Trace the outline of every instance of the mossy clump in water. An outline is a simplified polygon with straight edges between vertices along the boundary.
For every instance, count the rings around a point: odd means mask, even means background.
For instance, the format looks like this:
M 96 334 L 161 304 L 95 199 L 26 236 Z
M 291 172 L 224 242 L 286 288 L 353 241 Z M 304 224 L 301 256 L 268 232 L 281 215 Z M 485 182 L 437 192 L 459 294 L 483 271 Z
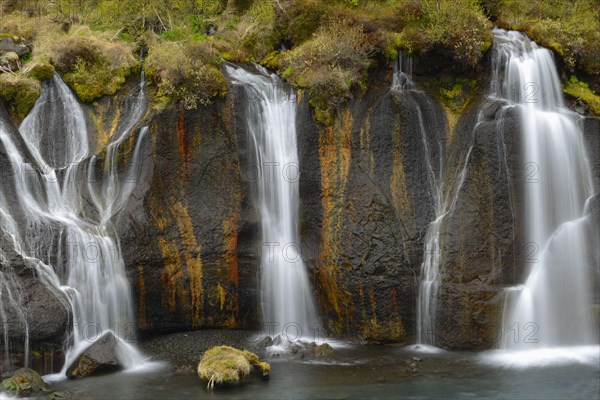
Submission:
M 23 397 L 23 396 L 36 395 L 53 392 L 53 389 L 48 385 L 45 382 L 39 374 L 30 368 L 21 368 L 14 373 L 11 377 L 6 379 L 2 382 L 2 386 L 11 393 Z
M 268 377 L 270 370 L 270 365 L 265 362 L 261 362 L 255 354 L 245 350 L 241 350 L 228 346 L 216 346 L 205 352 L 198 366 L 198 375 L 202 380 L 207 382 L 207 388 L 212 389 L 216 386 L 226 386 L 239 384 L 243 379 L 252 375 L 260 376 L 264 379 Z
M 5 73 L 0 75 L 0 96 L 5 98 L 9 102 L 11 111 L 17 120 L 22 120 L 32 108 L 39 97 L 41 93 L 41 86 L 39 81 L 24 75 L 16 75 Z

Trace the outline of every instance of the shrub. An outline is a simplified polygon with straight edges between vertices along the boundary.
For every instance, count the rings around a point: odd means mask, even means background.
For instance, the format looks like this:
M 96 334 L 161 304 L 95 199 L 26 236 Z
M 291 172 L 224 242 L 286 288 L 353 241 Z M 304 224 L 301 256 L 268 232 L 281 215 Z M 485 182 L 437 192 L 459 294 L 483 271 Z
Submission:
M 279 41 L 279 35 L 275 28 L 275 3 L 270 0 L 255 0 L 243 15 L 239 16 L 224 15 L 219 22 L 218 34 L 210 37 L 215 46 L 226 60 L 234 62 L 258 62 L 271 53 Z
M 0 73 L 0 95 L 9 101 L 11 111 L 18 120 L 22 120 L 32 108 L 39 97 L 41 93 L 41 86 L 39 81 L 22 74 Z
M 145 69 L 147 76 L 157 87 L 157 98 L 164 104 L 173 101 L 180 103 L 187 109 L 194 109 L 200 104 L 209 104 L 214 96 L 222 96 L 226 93 L 227 83 L 217 66 L 219 62 L 218 56 L 207 42 L 190 42 L 180 43 L 156 41 L 150 45 L 148 56 L 146 60 Z
M 102 96 L 115 94 L 125 81 L 126 77 L 139 65 L 137 60 L 133 55 L 131 44 L 121 41 L 113 42 L 99 35 L 93 35 L 88 31 L 82 29 L 78 32 L 60 37 L 51 45 L 48 57 L 50 61 L 63 75 L 65 81 L 82 101 L 89 102 Z
M 435 47 L 446 49 L 457 62 L 465 66 L 475 66 L 481 58 L 483 53 L 488 50 L 492 43 L 491 24 L 487 21 L 477 0 L 441 0 L 436 2 L 430 1 L 424 1 L 421 9 L 423 17 L 416 23 L 408 25 L 397 40 L 402 48 L 409 52 L 418 51 L 423 52 Z
M 364 71 L 373 63 L 370 58 L 374 53 L 375 47 L 369 35 L 363 32 L 363 26 L 354 26 L 344 20 L 334 20 L 319 30 L 312 39 L 290 51 L 283 53 L 280 60 L 281 69 L 280 73 L 292 83 L 298 87 L 308 89 L 311 100 L 311 104 L 315 107 L 319 121 L 325 124 L 331 124 L 334 110 L 349 97 L 351 87 L 355 85 L 363 86 Z
M 568 95 L 574 97 L 572 98 L 580 99 L 590 106 L 591 113 L 595 115 L 600 116 L 600 97 L 592 91 L 587 83 L 579 81 L 576 76 L 573 75 L 563 86 L 563 91 Z
M 487 7 L 498 19 L 497 23 L 500 27 L 524 31 L 530 37 L 541 45 L 552 49 L 560 55 L 568 69 L 572 70 L 579 68 L 589 74 L 600 74 L 600 49 L 597 45 L 600 41 L 600 9 L 596 0 L 574 0 L 570 1 L 552 0 L 529 1 L 525 0 L 488 0 Z

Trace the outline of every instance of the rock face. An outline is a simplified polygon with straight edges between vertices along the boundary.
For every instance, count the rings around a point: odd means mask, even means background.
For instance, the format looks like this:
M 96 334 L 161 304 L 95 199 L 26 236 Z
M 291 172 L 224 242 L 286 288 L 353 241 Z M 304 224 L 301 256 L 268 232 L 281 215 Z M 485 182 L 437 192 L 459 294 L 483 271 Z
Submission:
M 427 180 L 424 139 L 433 150 L 432 159 L 439 160 L 439 142 L 443 148 L 447 131 L 442 110 L 423 93 L 412 92 L 400 93 L 390 92 L 387 87 L 376 88 L 363 99 L 352 104 L 332 128 L 314 127 L 307 103 L 302 104 L 299 136 L 305 141 L 301 162 L 304 166 L 300 189 L 302 194 L 303 242 L 311 245 L 306 261 L 315 272 L 316 291 L 330 323 L 327 328 L 336 335 L 346 335 L 380 341 L 404 341 L 414 329 L 416 290 L 426 227 L 433 218 L 433 200 Z M 421 134 L 421 121 L 425 124 L 425 138 Z M 426 118 L 418 119 L 420 109 Z
M 20 255 L 13 254 L 4 261 L 0 261 L 0 306 L 5 323 L 0 320 L 0 346 L 6 347 L 5 339 L 7 337 L 13 358 L 2 358 L 0 365 L 4 370 L 16 366 L 24 364 L 25 342 L 29 343 L 30 348 L 59 349 L 72 328 L 72 312 L 66 295 L 54 285 L 40 277 L 30 260 L 25 261 Z M 7 256 L 6 250 L 2 249 Z
M 31 53 L 31 49 L 24 43 L 24 39 L 17 37 L 4 37 L 0 39 L 0 67 L 11 71 L 15 71 L 19 69 L 19 62 L 21 58 Z
M 0 347 L 10 349 L 11 357 L 2 357 L 0 365 L 4 371 L 24 364 L 25 343 L 28 342 L 31 349 L 54 351 L 62 346 L 71 329 L 72 313 L 67 296 L 41 272 L 49 268 L 35 260 L 22 257 L 13 237 L 4 228 L 0 234 L 0 316 Z M 4 193 L 15 193 L 15 179 L 20 178 L 11 173 L 10 159 L 4 146 L 0 144 L 0 183 Z M 0 122 L 5 133 L 11 136 L 19 148 L 25 148 L 20 141 L 16 126 L 10 120 L 4 102 L 0 101 Z M 4 207 L 10 207 L 17 222 L 22 212 L 19 203 L 20 199 L 13 196 L 4 196 Z M 2 214 L 0 222 L 3 226 L 11 226 Z M 55 366 L 60 367 L 59 357 L 57 357 Z M 36 360 L 30 360 L 34 365 Z M 7 338 L 9 343 L 4 343 Z M 29 352 L 30 358 L 33 352 Z
M 416 330 L 416 304 L 426 229 L 435 216 L 434 200 L 427 176 L 425 143 L 434 166 L 443 163 L 444 196 L 456 203 L 442 223 L 440 268 L 442 282 L 438 295 L 436 345 L 449 348 L 483 349 L 493 347 L 499 336 L 504 287 L 524 279 L 526 243 L 522 243 L 520 221 L 523 179 L 527 167 L 520 162 L 519 119 L 499 103 L 489 103 L 482 94 L 474 99 L 452 128 L 447 125 L 446 112 L 429 96 L 420 92 L 389 92 L 385 70 L 378 71 L 366 94 L 343 109 L 330 128 L 316 124 L 307 98 L 300 96 L 297 123 L 300 169 L 300 223 L 302 252 L 324 320 L 325 335 L 357 337 L 382 342 L 410 342 Z M 261 249 L 257 208 L 252 197 L 252 167 L 245 121 L 246 113 L 244 92 L 232 86 L 226 100 L 192 111 L 167 110 L 153 116 L 150 127 L 154 142 L 153 154 L 154 173 L 145 196 L 123 225 L 122 242 L 136 295 L 140 330 L 146 334 L 209 327 L 252 328 L 259 323 L 257 275 Z M 586 136 L 597 141 L 598 124 L 586 121 Z
M 487 103 L 480 99 L 481 106 L 472 109 L 462 117 L 457 126 L 449 146 L 446 181 L 456 181 L 460 173 L 464 173 L 464 180 L 460 189 L 456 194 L 454 211 L 445 218 L 442 228 L 440 269 L 442 284 L 439 292 L 436 337 L 436 344 L 449 348 L 483 349 L 493 347 L 497 339 L 504 297 L 502 290 L 506 285 L 522 282 L 524 262 L 519 256 L 526 248 L 521 238 L 520 219 L 522 199 L 522 180 L 525 170 L 520 160 L 519 117 L 512 111 L 503 109 L 500 103 Z
M 238 127 L 234 115 L 236 106 L 231 97 L 226 101 L 218 101 L 214 104 L 194 111 L 168 110 L 154 116 L 149 123 L 153 142 L 152 157 L 154 167 L 147 193 L 128 214 L 123 216 L 120 235 L 125 260 L 130 269 L 130 279 L 133 284 L 139 318 L 139 328 L 142 334 L 188 330 L 206 327 L 220 327 L 233 328 L 246 326 L 257 323 L 256 255 L 244 248 L 254 236 L 251 217 L 242 222 L 247 203 L 240 171 L 238 148 Z
M 444 197 L 455 203 L 440 227 L 440 284 L 438 299 L 436 345 L 464 350 L 491 348 L 499 338 L 504 287 L 523 281 L 526 268 L 527 245 L 521 236 L 522 194 L 528 168 L 520 159 L 519 117 L 478 93 L 452 127 L 445 109 L 425 93 L 410 91 L 400 93 L 389 91 L 389 70 L 373 71 L 368 91 L 341 111 L 330 128 L 317 124 L 306 96 L 299 95 L 297 125 L 300 166 L 300 227 L 302 252 L 324 322 L 324 335 L 347 336 L 381 342 L 411 342 L 416 330 L 416 304 L 426 229 L 435 216 L 434 199 L 428 178 L 426 148 L 433 165 L 443 164 Z M 258 328 L 260 307 L 258 289 L 259 261 L 262 252 L 257 207 L 252 196 L 254 177 L 245 119 L 247 115 L 245 92 L 232 86 L 226 98 L 190 111 L 175 108 L 150 112 L 146 119 L 152 141 L 142 164 L 143 172 L 126 210 L 115 222 L 133 290 L 140 333 L 148 335 L 204 328 Z M 32 317 L 30 331 L 37 340 L 55 340 L 65 334 L 69 314 L 59 310 L 58 295 L 38 287 L 25 268 L 16 274 L 24 286 L 38 295 L 28 298 L 32 308 L 53 316 L 53 321 Z M 96 133 L 99 157 L 123 98 L 100 99 L 98 106 L 88 108 L 90 129 Z M 582 119 L 593 174 L 600 182 L 600 118 Z M 600 214 L 598 195 L 589 203 L 597 221 Z M 124 153 L 134 151 L 136 135 L 120 149 Z M 591 252 L 590 261 L 599 266 L 600 250 Z M 598 230 L 590 225 L 590 234 L 598 236 Z M 600 304 L 597 286 L 595 303 Z
M 117 347 L 119 344 L 118 340 L 112 332 L 107 332 L 92 344 L 79 355 L 67 369 L 66 374 L 68 378 L 79 378 L 94 374 L 113 372 L 122 369 L 123 367 L 117 356 Z

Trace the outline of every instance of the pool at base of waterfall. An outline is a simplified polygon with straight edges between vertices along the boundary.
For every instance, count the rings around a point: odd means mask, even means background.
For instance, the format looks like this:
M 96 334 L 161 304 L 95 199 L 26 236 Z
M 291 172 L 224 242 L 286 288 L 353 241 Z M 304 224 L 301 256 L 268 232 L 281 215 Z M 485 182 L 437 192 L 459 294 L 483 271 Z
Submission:
M 205 399 L 364 399 L 368 398 L 383 399 L 401 398 L 414 399 L 436 399 L 445 398 L 468 399 L 582 399 L 597 398 L 600 388 L 600 347 L 574 348 L 573 352 L 585 352 L 587 357 L 556 359 L 556 363 L 546 362 L 514 366 L 506 363 L 494 362 L 494 352 L 476 352 L 421 351 L 414 346 L 406 347 L 379 345 L 350 345 L 337 347 L 331 358 L 301 360 L 273 358 L 267 360 L 272 364 L 270 381 L 260 381 L 233 388 L 208 391 L 192 369 L 183 375 L 171 366 L 149 372 L 127 372 L 55 383 L 57 389 L 70 391 L 79 399 Z M 569 349 L 564 349 L 563 354 L 569 354 Z

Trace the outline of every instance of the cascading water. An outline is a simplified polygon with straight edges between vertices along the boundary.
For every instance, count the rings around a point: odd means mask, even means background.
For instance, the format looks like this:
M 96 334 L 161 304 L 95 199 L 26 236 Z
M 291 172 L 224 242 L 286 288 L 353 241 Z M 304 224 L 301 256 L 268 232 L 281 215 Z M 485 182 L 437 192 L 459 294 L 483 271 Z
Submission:
M 117 148 L 144 114 L 146 107 L 146 100 L 143 88 L 144 82 L 130 94 L 117 130 L 108 147 L 102 182 L 96 182 L 93 172 L 96 160 L 93 156 L 88 164 L 85 160 L 89 156 L 88 135 L 83 111 L 65 83 L 56 74 L 50 82 L 45 82 L 41 96 L 18 130 L 32 161 L 27 162 L 4 129 L 0 130 L 0 138 L 13 168 L 14 194 L 19 202 L 17 211 L 6 202 L 7 193 L 0 192 L 3 236 L 11 237 L 24 259 L 35 260 L 38 275 L 46 276 L 49 285 L 63 289 L 69 296 L 73 310 L 74 326 L 62 374 L 80 352 L 109 330 L 115 334 L 121 363 L 127 368 L 142 363 L 143 357 L 135 348 L 121 339 L 130 339 L 133 332 L 133 315 L 131 296 L 117 235 L 110 221 L 122 209 L 133 190 L 140 171 L 140 148 L 147 139 L 147 128 L 142 128 L 126 173 L 118 173 L 116 155 Z M 84 193 L 89 194 L 98 216 L 97 222 L 84 217 Z M 10 211 L 24 219 L 25 224 L 17 225 Z M 28 174 L 20 173 L 26 165 Z
M 440 268 L 440 261 L 442 256 L 441 239 L 441 230 L 444 219 L 454 211 L 460 190 L 465 180 L 467 169 L 472 147 L 467 152 L 463 166 L 453 184 L 446 187 L 444 180 L 444 147 L 442 139 L 445 134 L 442 126 L 429 127 L 425 124 L 426 119 L 421 106 L 415 99 L 422 97 L 425 105 L 430 101 L 425 94 L 417 90 L 412 78 L 413 61 L 411 57 L 407 57 L 400 53 L 396 62 L 393 66 L 394 73 L 391 90 L 411 95 L 412 103 L 417 117 L 419 134 L 422 144 L 428 188 L 432 202 L 433 213 L 435 218 L 428 226 L 424 242 L 424 252 L 420 275 L 417 307 L 416 342 L 421 345 L 435 345 L 436 328 L 435 324 L 437 311 L 438 291 L 441 283 Z
M 391 89 L 396 91 L 409 90 L 415 90 L 416 86 L 412 80 L 413 68 L 413 59 L 411 56 L 407 56 L 402 52 L 398 50 L 397 60 L 392 64 L 393 72 L 392 81 L 392 85 Z
M 245 88 L 248 99 L 247 124 L 251 140 L 254 146 L 255 158 L 258 168 L 257 199 L 261 220 L 263 251 L 261 259 L 261 298 L 263 318 L 267 327 L 275 325 L 275 330 L 280 330 L 291 339 L 301 335 L 307 336 L 319 327 L 316 310 L 305 266 L 300 255 L 300 249 L 298 219 L 299 205 L 299 167 L 296 140 L 296 99 L 294 93 L 286 89 L 279 77 L 256 65 L 258 73 L 251 73 L 241 68 L 226 66 L 226 71 L 231 78 Z
M 433 201 L 432 205 L 436 219 L 429 224 L 425 239 L 425 248 L 423 262 L 421 266 L 421 272 L 419 294 L 417 304 L 417 344 L 434 344 L 435 318 L 437 304 L 437 291 L 439 284 L 439 264 L 440 248 L 439 244 L 440 226 L 444 215 L 443 192 L 443 180 L 441 179 L 443 171 L 443 156 L 442 143 L 438 140 L 439 152 L 437 163 L 433 160 L 422 111 L 420 106 L 415 100 L 414 104 L 418 121 L 419 132 L 423 146 L 425 165 L 427 173 L 427 180 L 431 197 Z M 393 65 L 393 78 L 391 90 L 400 92 L 416 90 L 416 86 L 412 80 L 412 57 L 407 57 L 399 53 L 398 58 Z
M 494 29 L 493 83 L 492 97 L 501 98 L 520 111 L 523 150 L 522 157 L 524 164 L 531 166 L 531 176 L 523 183 L 525 203 L 524 212 L 525 238 L 532 253 L 529 258 L 534 262 L 524 285 L 508 289 L 503 325 L 504 333 L 500 346 L 506 349 L 528 349 L 591 344 L 597 343 L 591 322 L 589 278 L 591 267 L 587 252 L 591 245 L 587 228 L 590 224 L 587 202 L 595 191 L 578 116 L 564 107 L 559 78 L 550 51 L 540 47 L 519 32 Z

